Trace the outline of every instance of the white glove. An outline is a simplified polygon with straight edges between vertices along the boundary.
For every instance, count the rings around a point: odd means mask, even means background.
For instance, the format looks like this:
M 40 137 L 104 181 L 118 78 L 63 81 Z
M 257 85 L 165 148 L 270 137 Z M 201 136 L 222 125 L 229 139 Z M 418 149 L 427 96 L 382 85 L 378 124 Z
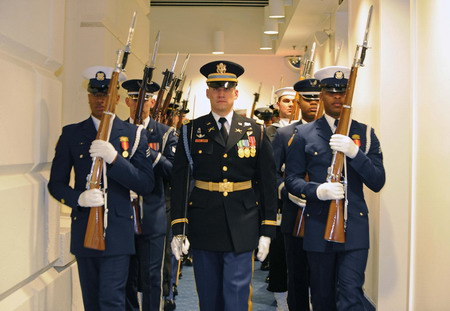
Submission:
M 270 238 L 265 236 L 261 236 L 259 240 L 258 246 L 258 250 L 257 257 L 260 262 L 264 261 L 268 254 L 271 240 Z
M 99 207 L 104 205 L 104 198 L 103 193 L 101 190 L 97 189 L 91 189 L 83 192 L 81 194 L 78 199 L 78 205 L 82 207 Z
M 348 157 L 352 159 L 355 158 L 358 152 L 359 148 L 350 137 L 343 135 L 339 134 L 335 134 L 331 136 L 330 143 L 329 143 L 332 150 L 338 151 L 343 153 Z
M 174 236 L 172 240 L 171 245 L 172 252 L 176 259 L 180 261 L 182 254 L 187 254 L 190 246 L 190 244 L 186 236 L 178 235 Z
M 137 193 L 131 190 L 130 191 L 130 197 L 131 201 L 138 199 L 138 197 Z
M 324 201 L 331 200 L 336 200 L 343 199 L 344 197 L 344 188 L 342 183 L 338 182 L 327 182 L 320 185 L 319 186 L 316 191 L 317 196 L 320 200 Z
M 94 140 L 91 145 L 89 151 L 92 158 L 96 157 L 100 157 L 104 159 L 106 163 L 111 164 L 115 160 L 118 153 L 115 149 L 113 145 L 111 143 L 101 140 Z

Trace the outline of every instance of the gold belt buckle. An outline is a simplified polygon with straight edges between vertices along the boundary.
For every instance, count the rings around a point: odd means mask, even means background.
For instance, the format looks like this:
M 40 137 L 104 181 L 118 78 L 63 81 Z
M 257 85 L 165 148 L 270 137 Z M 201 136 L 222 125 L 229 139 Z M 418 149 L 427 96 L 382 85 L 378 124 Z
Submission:
M 219 192 L 233 192 L 234 184 L 233 182 L 219 182 Z

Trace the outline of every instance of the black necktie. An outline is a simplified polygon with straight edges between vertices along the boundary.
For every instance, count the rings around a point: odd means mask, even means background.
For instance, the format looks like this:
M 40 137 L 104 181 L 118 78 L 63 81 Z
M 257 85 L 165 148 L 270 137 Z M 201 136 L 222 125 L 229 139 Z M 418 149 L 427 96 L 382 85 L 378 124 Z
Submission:
M 226 118 L 222 117 L 219 120 L 220 124 L 221 122 L 221 127 L 220 132 L 223 138 L 225 143 L 226 143 L 228 138 L 228 134 L 227 130 L 225 126 L 226 121 L 227 122 Z
M 335 119 L 334 124 L 335 127 L 337 128 L 339 120 L 337 119 Z

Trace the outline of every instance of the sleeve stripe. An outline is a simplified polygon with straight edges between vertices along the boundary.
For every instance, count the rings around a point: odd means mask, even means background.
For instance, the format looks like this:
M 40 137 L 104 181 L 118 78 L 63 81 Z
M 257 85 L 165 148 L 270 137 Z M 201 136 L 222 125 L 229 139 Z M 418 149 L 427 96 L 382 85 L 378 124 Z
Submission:
M 172 227 L 174 224 L 181 223 L 188 223 L 188 219 L 186 218 L 179 218 L 181 219 L 176 219 L 171 222 Z
M 262 225 L 266 225 L 277 226 L 277 222 L 274 220 L 263 220 L 262 223 Z

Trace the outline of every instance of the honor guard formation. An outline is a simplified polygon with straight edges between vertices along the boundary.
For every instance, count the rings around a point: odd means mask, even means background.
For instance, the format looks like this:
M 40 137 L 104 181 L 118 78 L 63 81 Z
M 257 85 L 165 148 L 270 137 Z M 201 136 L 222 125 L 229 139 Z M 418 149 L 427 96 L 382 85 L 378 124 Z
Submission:
M 196 104 L 204 106 L 208 103 L 189 103 L 190 84 L 186 99 L 182 99 L 188 55 L 179 76 L 174 73 L 178 53 L 171 69 L 167 69 L 160 84 L 153 82 L 159 35 L 150 62 L 145 66 L 143 76 L 127 79 L 123 72 L 130 52 L 131 34 L 114 67 L 94 66 L 85 70 L 84 77 L 88 80 L 87 99 L 91 112 L 84 121 L 64 127 L 56 147 L 48 185 L 49 192 L 57 200 L 71 208 L 71 251 L 76 257 L 83 300 L 85 310 L 183 310 L 175 301 L 183 265 L 193 265 L 199 309 L 203 311 L 237 311 L 252 310 L 254 261 L 258 260 L 267 271 L 267 287 L 280 311 L 299 311 L 365 310 L 363 287 L 369 247 L 369 229 L 368 208 L 364 200 L 363 185 L 375 192 L 380 191 L 386 182 L 380 143 L 373 128 L 350 118 L 357 69 L 363 64 L 366 45 L 357 46 L 363 50 L 351 67 L 331 66 L 312 72 L 314 52 L 307 60 L 298 82 L 272 91 L 276 101 L 255 107 L 259 100 L 259 90 L 252 105 L 238 109 L 234 105 L 240 94 L 239 81 L 246 78 L 243 65 L 225 60 L 208 62 L 198 69 L 207 82 L 204 86 L 211 111 L 203 116 L 192 116 Z M 119 87 L 126 91 L 125 103 L 130 112 L 122 121 L 114 110 L 120 101 Z

